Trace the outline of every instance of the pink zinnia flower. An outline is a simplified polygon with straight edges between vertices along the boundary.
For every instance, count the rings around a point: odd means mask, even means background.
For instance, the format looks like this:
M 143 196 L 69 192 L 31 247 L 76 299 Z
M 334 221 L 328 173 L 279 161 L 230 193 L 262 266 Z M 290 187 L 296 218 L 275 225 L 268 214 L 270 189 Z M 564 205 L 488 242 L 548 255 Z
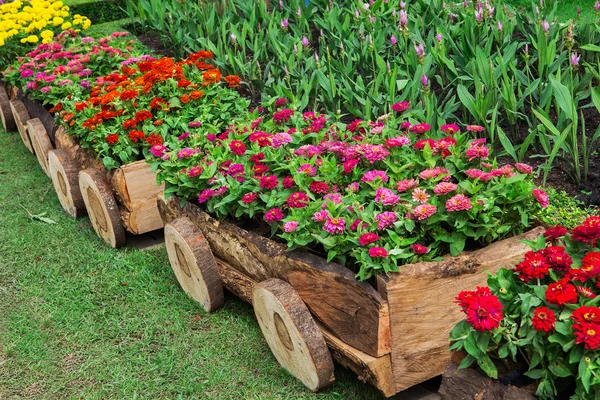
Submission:
M 464 171 L 464 173 L 470 178 L 475 179 L 480 178 L 483 174 L 484 176 L 485 172 L 481 170 L 477 169 L 469 169 Z
M 323 227 L 324 230 L 333 235 L 337 234 L 341 234 L 344 232 L 345 226 L 345 220 L 342 218 L 327 218 L 327 219 Z
M 163 145 L 155 145 L 151 147 L 150 151 L 153 156 L 158 157 L 162 157 L 163 155 L 167 150 L 167 148 Z
M 469 131 L 472 132 L 481 132 L 485 130 L 485 128 L 481 126 L 477 125 L 469 125 L 465 128 Z
M 414 179 L 404 179 L 406 180 L 399 181 L 397 184 L 397 188 L 398 192 L 402 193 L 415 188 L 418 186 L 418 181 Z
M 487 159 L 489 155 L 489 150 L 486 146 L 482 145 L 472 145 L 466 152 L 467 160 L 470 161 L 477 158 L 483 159 Z
M 422 204 L 426 203 L 430 196 L 429 195 L 425 190 L 419 188 L 415 188 L 412 193 L 412 197 L 413 201 L 418 202 Z
M 427 204 L 421 204 L 417 206 L 412 210 L 412 214 L 419 220 L 422 220 L 427 218 L 431 216 L 436 213 L 437 209 L 435 206 Z
M 292 142 L 292 137 L 288 133 L 284 132 L 276 134 L 272 138 L 272 147 L 277 149 L 284 145 L 289 143 Z
M 291 188 L 295 186 L 295 182 L 292 176 L 286 176 L 283 180 L 283 187 L 286 188 Z
M 191 158 L 197 152 L 193 149 L 189 148 L 185 148 L 179 151 L 178 150 L 177 157 L 180 159 L 184 159 Z
M 377 170 L 371 170 L 366 172 L 363 176 L 362 181 L 365 182 L 373 182 L 376 178 L 380 178 L 382 182 L 387 182 L 388 178 L 389 179 L 385 171 Z
M 248 204 L 253 202 L 258 197 L 256 193 L 248 193 L 242 196 L 242 201 L 244 204 Z
M 447 134 L 453 135 L 459 132 L 460 130 L 459 126 L 455 124 L 444 124 L 446 125 L 442 125 L 440 129 L 441 131 Z
M 279 221 L 284 218 L 283 217 L 283 212 L 278 208 L 273 208 L 269 210 L 268 210 L 265 215 L 265 220 L 269 223 L 274 223 Z
M 329 217 L 328 212 L 327 210 L 323 210 L 321 211 L 315 212 L 312 218 L 313 221 L 316 222 L 322 222 L 326 221 Z
M 358 182 L 354 182 L 350 184 L 349 184 L 346 189 L 349 191 L 354 193 L 358 191 L 359 187 L 359 183 Z
M 260 188 L 267 189 L 273 189 L 277 187 L 279 183 L 277 176 L 273 175 L 268 175 L 264 176 L 260 176 Z
M 434 193 L 438 196 L 443 195 L 445 195 L 455 190 L 456 190 L 457 186 L 456 184 L 448 182 L 441 182 L 436 185 L 434 189 Z
M 369 255 L 374 258 L 386 258 L 388 257 L 388 253 L 386 249 L 382 247 L 373 247 L 369 249 Z
M 404 136 L 396 136 L 385 141 L 387 146 L 390 148 L 394 147 L 398 147 L 411 144 L 411 140 L 408 137 Z
M 284 223 L 283 227 L 285 232 L 290 233 L 290 232 L 294 232 L 297 228 L 298 226 L 298 222 L 296 221 L 290 221 L 285 223 Z
M 463 194 L 458 194 L 447 200 L 446 205 L 446 210 L 450 212 L 457 211 L 467 210 L 472 208 L 471 200 Z
M 533 196 L 538 203 L 544 208 L 547 208 L 549 205 L 549 201 L 548 196 L 546 192 L 540 189 L 534 189 L 533 192 Z
M 428 254 L 429 250 L 426 246 L 419 244 L 412 244 L 411 247 L 414 253 L 418 255 Z
M 304 164 L 300 166 L 297 171 L 300 173 L 302 173 L 306 174 L 310 176 L 315 176 L 317 171 L 316 167 L 314 167 L 309 164 Z
M 396 112 L 401 113 L 409 109 L 410 105 L 408 101 L 401 101 L 403 102 L 396 103 L 391 106 L 391 109 Z
M 378 161 L 383 160 L 389 155 L 389 151 L 380 145 L 364 145 L 363 149 L 364 151 L 364 157 L 372 164 Z
M 377 188 L 376 190 L 375 201 L 381 203 L 385 205 L 393 205 L 397 204 L 399 200 L 399 196 L 393 193 L 393 191 L 389 189 L 385 188 Z
M 198 199 L 199 203 L 201 204 L 206 202 L 212 197 L 216 195 L 216 193 L 214 190 L 210 189 L 205 189 L 199 194 Z
M 518 172 L 525 174 L 531 174 L 533 170 L 533 169 L 530 165 L 523 163 L 516 163 L 515 166 Z
M 362 235 L 361 235 L 359 239 L 359 243 L 363 246 L 366 246 L 379 240 L 379 235 L 375 233 L 366 233 Z
M 329 190 L 330 188 L 328 184 L 324 182 L 317 181 L 313 182 L 309 185 L 309 187 L 310 191 L 314 193 L 321 194 L 326 194 Z
M 337 193 L 328 193 L 330 194 L 326 194 L 323 198 L 325 201 L 329 201 L 333 203 L 335 205 L 341 204 L 343 202 L 343 198 L 341 194 Z M 323 203 L 322 207 L 324 208 L 327 207 L 327 203 Z
M 423 123 L 415 125 L 414 124 L 411 128 L 410 126 L 410 131 L 417 134 L 422 134 L 428 132 L 430 129 L 431 128 L 429 124 Z
M 204 170 L 200 167 L 196 166 L 191 168 L 190 168 L 187 173 L 188 177 L 196 177 L 201 175 L 203 171 Z
M 184 140 L 189 137 L 190 133 L 190 132 L 185 131 L 187 132 L 185 132 L 179 136 L 178 137 L 178 141 L 180 141 Z
M 397 215 L 393 212 L 388 212 L 390 211 L 386 212 L 383 212 L 379 214 L 375 217 L 375 219 L 378 223 L 377 230 L 383 230 L 389 227 L 398 220 Z

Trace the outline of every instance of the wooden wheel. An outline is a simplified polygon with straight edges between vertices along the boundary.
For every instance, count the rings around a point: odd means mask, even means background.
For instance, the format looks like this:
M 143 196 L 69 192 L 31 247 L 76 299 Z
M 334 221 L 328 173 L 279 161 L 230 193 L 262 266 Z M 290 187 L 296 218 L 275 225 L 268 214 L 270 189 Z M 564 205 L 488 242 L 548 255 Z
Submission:
M 76 218 L 85 215 L 87 212 L 81 193 L 79 186 L 79 168 L 71 159 L 65 150 L 61 149 L 55 149 L 48 152 L 48 169 L 58 198 L 64 210 L 71 216 Z
M 40 165 L 46 175 L 50 176 L 50 172 L 48 166 L 48 153 L 54 148 L 44 126 L 38 118 L 27 120 L 27 128 L 31 142 Z
M 0 86 L 0 116 L 4 129 L 8 132 L 15 131 L 16 127 L 12 112 L 10 105 L 10 101 L 5 87 Z
M 95 169 L 90 168 L 79 172 L 79 187 L 91 222 L 97 234 L 101 238 L 109 245 L 114 248 L 120 247 L 125 244 L 125 232 L 121 222 L 119 209 L 112 192 L 112 188 L 108 182 L 105 173 Z
M 23 103 L 19 100 L 11 100 L 10 103 L 11 110 L 13 115 L 16 127 L 18 130 L 22 140 L 26 147 L 32 153 L 34 152 L 27 130 L 26 122 L 30 119 L 29 113 Z
M 264 336 L 271 350 L 280 364 L 312 391 L 317 391 L 332 384 L 334 380 L 334 368 L 332 359 L 322 334 L 312 317 L 308 309 L 291 285 L 279 279 L 270 279 L 255 286 L 253 292 L 253 304 L 256 316 Z
M 223 286 L 217 270 L 217 266 L 209 245 L 199 228 L 187 217 L 182 216 L 165 225 L 165 242 L 171 266 L 180 284 L 187 294 L 200 303 L 206 311 L 211 312 L 223 306 Z

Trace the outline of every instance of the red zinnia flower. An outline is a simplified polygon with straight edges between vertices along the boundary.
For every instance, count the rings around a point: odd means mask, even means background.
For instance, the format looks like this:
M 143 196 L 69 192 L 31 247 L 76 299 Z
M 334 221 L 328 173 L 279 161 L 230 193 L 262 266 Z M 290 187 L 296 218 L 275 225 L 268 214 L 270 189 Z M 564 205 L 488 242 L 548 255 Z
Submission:
M 403 102 L 396 103 L 391 106 L 391 109 L 396 112 L 401 113 L 407 110 L 410 106 L 409 102 L 407 101 L 401 101 Z
M 411 132 L 418 134 L 422 134 L 429 131 L 430 129 L 431 128 L 429 124 L 425 123 L 420 123 L 422 124 L 413 125 L 410 129 Z
M 105 139 L 107 143 L 111 145 L 117 143 L 119 139 L 118 135 L 116 134 L 109 134 Z
M 465 312 L 467 316 L 467 322 L 473 326 L 476 331 L 483 332 L 490 331 L 498 327 L 503 317 L 502 311 L 503 307 L 496 296 L 492 295 L 483 295 L 475 294 L 469 302 L 466 308 Z
M 135 116 L 135 120 L 138 124 L 139 123 L 147 119 L 153 118 L 151 112 L 146 110 L 143 110 L 141 111 L 136 112 Z
M 561 226 L 554 226 L 554 227 L 547 229 L 543 234 L 547 241 L 554 241 L 561 237 L 565 236 L 568 232 L 569 231 L 565 228 Z
M 375 233 L 366 233 L 362 235 L 361 235 L 359 239 L 359 243 L 363 246 L 366 246 L 379 240 L 379 236 Z
M 525 255 L 523 260 L 515 266 L 514 270 L 518 272 L 518 276 L 522 281 L 527 282 L 533 279 L 540 279 L 545 277 L 548 273 L 550 267 L 541 251 L 536 252 L 528 251 Z
M 242 201 L 244 204 L 248 204 L 253 202 L 258 197 L 256 193 L 248 193 L 242 196 Z
M 418 255 L 426 254 L 430 251 L 429 250 L 426 246 L 419 244 L 412 244 L 411 247 L 414 253 Z
M 312 192 L 319 194 L 325 194 L 329 191 L 329 187 L 328 183 L 315 181 L 311 183 L 309 187 Z
M 556 320 L 555 316 L 552 310 L 547 307 L 543 306 L 535 309 L 534 311 L 534 315 L 532 319 L 532 325 L 536 331 L 541 332 L 539 331 L 548 332 L 553 331 Z
M 477 286 L 475 291 L 462 291 L 457 295 L 455 299 L 455 303 L 459 305 L 463 310 L 465 312 L 472 299 L 476 296 L 493 295 L 489 287 L 481 287 Z
M 125 130 L 133 128 L 137 125 L 137 122 L 133 119 L 127 119 L 129 120 L 125 120 L 122 125 Z
M 551 268 L 557 271 L 565 273 L 569 270 L 573 262 L 571 257 L 565 252 L 565 248 L 561 246 L 548 246 L 544 251 L 545 257 Z
M 600 238 L 600 216 L 591 216 L 584 221 L 582 225 L 575 227 L 572 231 L 571 239 L 587 243 L 590 243 L 596 239 Z
M 286 188 L 291 188 L 295 186 L 295 182 L 292 176 L 286 176 L 283 180 L 283 187 Z
M 573 284 L 568 283 L 569 279 L 568 278 L 564 278 L 559 281 L 549 285 L 546 291 L 546 300 L 548 303 L 560 305 L 561 306 L 568 303 L 576 303 L 578 298 L 577 295 L 577 290 Z
M 131 141 L 137 143 L 138 141 L 138 140 L 146 138 L 144 132 L 135 130 L 133 130 L 129 132 L 129 137 Z
M 244 143 L 238 140 L 234 140 L 229 143 L 229 147 L 234 154 L 239 155 L 243 155 L 246 151 L 246 147 Z
M 388 253 L 386 249 L 382 247 L 373 247 L 369 249 L 369 253 L 370 257 L 377 258 L 386 258 L 388 257 Z
M 135 90 L 126 90 L 122 92 L 119 97 L 121 101 L 133 100 L 134 99 L 137 97 L 137 91 Z
M 600 308 L 592 306 L 582 306 L 575 310 L 574 310 L 570 318 L 577 323 L 595 323 L 600 324 Z
M 153 133 L 146 138 L 146 142 L 151 146 L 157 145 L 161 145 L 163 143 L 163 139 L 161 136 L 154 133 Z
M 583 343 L 585 345 L 585 349 L 589 350 L 593 350 L 598 348 L 600 344 L 600 325 L 593 323 L 582 323 L 580 324 L 574 324 L 572 328 L 575 336 L 575 343 L 579 344 Z
M 306 194 L 302 192 L 295 192 L 290 195 L 287 199 L 286 203 L 287 203 L 288 207 L 293 208 L 303 208 L 307 206 L 310 200 Z
M 266 176 L 261 176 L 259 186 L 260 184 L 260 188 L 267 189 L 273 189 L 277 187 L 279 183 L 277 176 L 273 175 L 268 175 Z

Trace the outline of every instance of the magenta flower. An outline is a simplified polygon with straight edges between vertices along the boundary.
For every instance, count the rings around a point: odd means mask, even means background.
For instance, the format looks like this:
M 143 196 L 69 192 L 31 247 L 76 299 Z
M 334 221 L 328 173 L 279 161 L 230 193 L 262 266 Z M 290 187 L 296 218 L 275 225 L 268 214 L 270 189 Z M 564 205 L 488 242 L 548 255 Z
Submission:
M 188 138 L 190 134 L 190 132 L 186 132 L 188 131 L 185 132 L 179 136 L 178 137 L 178 141 L 180 141 L 184 140 Z
M 156 157 L 161 157 L 167 150 L 167 149 L 164 145 L 158 144 L 153 146 L 152 146 L 150 150 L 151 154 Z
M 354 183 L 349 184 L 346 189 L 351 192 L 354 193 L 356 193 L 358 191 L 359 187 L 359 183 L 357 182 L 352 182 Z
M 205 203 L 213 197 L 216 196 L 216 192 L 214 190 L 210 189 L 205 189 L 199 194 L 198 198 L 198 202 L 201 204 Z
M 394 46 L 397 44 L 397 40 L 395 36 L 393 34 L 390 38 L 390 41 L 393 47 Z
M 301 41 L 301 44 L 305 47 L 307 47 L 309 45 L 309 41 L 307 37 L 305 36 L 304 35 Z
M 426 123 L 422 123 L 420 124 L 414 125 L 410 127 L 410 131 L 417 134 L 422 134 L 428 132 L 431 128 L 432 127 L 428 124 Z
M 297 171 L 300 173 L 303 173 L 309 176 L 315 176 L 317 171 L 316 167 L 314 167 L 309 164 L 304 164 L 300 166 Z
M 375 219 L 378 223 L 377 230 L 382 230 L 386 229 L 392 225 L 393 223 L 397 222 L 398 219 L 395 213 L 390 211 L 386 211 L 379 214 L 375 216 Z
M 283 19 L 281 22 L 281 26 L 283 29 L 287 29 L 289 25 L 289 23 L 288 19 Z
M 547 208 L 549 205 L 549 199 L 547 194 L 544 190 L 538 189 L 534 189 L 533 192 L 533 196 L 537 202 L 541 205 L 542 208 Z
M 369 255 L 373 258 L 386 258 L 388 257 L 388 253 L 386 249 L 382 247 L 373 247 L 369 249 Z
M 383 204 L 384 205 L 394 205 L 398 203 L 399 201 L 399 196 L 393 193 L 393 191 L 387 188 L 377 188 L 376 190 L 375 201 Z
M 550 26 L 550 24 L 545 20 L 544 19 L 541 23 L 541 25 L 545 33 L 548 33 Z
M 445 205 L 448 212 L 468 210 L 472 208 L 471 200 L 463 194 L 458 194 L 447 200 Z
M 397 188 L 398 192 L 402 193 L 415 188 L 418 186 L 418 181 L 414 179 L 404 179 L 406 180 L 399 181 L 397 184 Z
M 486 146 L 482 145 L 477 145 L 473 146 L 466 150 L 467 161 L 471 161 L 476 158 L 483 159 L 487 159 L 489 155 L 489 150 Z
M 378 178 L 383 182 L 387 182 L 389 178 L 386 173 L 385 171 L 377 170 L 371 170 L 366 172 L 363 176 L 362 181 L 365 182 L 371 182 L 376 181 L 374 180 Z
M 245 204 L 249 204 L 253 202 L 257 199 L 258 195 L 255 193 L 246 193 L 246 194 L 242 196 L 242 202 Z
M 398 136 L 388 139 L 386 139 L 386 145 L 390 148 L 395 147 L 399 147 L 412 144 L 411 143 L 411 141 L 408 137 L 404 136 Z
M 417 243 L 413 244 L 412 243 L 411 247 L 414 253 L 418 255 L 428 254 L 429 250 L 426 246 L 419 244 L 415 244 Z
M 367 144 L 363 146 L 364 156 L 368 161 L 372 164 L 378 161 L 384 160 L 389 154 L 389 151 L 380 145 L 373 145 Z
M 186 159 L 191 158 L 195 153 L 196 155 L 196 150 L 189 148 L 185 148 L 179 151 L 178 150 L 177 157 L 180 159 Z
M 337 193 L 328 193 L 330 194 L 326 194 L 323 198 L 325 201 L 329 201 L 333 203 L 335 205 L 341 204 L 343 201 L 343 197 L 341 194 Z M 327 207 L 327 203 L 323 203 L 322 207 L 324 208 Z
M 440 130 L 445 133 L 451 135 L 453 135 L 459 132 L 460 131 L 460 127 L 458 125 L 454 124 L 446 124 L 441 126 Z
M 329 217 L 328 211 L 327 210 L 323 210 L 321 211 L 315 212 L 312 218 L 313 221 L 316 222 L 322 222 L 326 221 Z
M 296 221 L 290 221 L 285 223 L 284 223 L 283 227 L 284 231 L 288 233 L 293 232 L 297 229 L 299 223 Z
M 408 101 L 401 101 L 403 102 L 395 103 L 391 106 L 392 111 L 394 111 L 400 113 L 401 113 L 409 109 L 410 105 Z
M 578 66 L 579 64 L 580 56 L 576 56 L 578 55 L 576 53 L 572 53 L 570 58 L 572 66 Z
M 286 203 L 290 208 L 303 208 L 307 206 L 310 200 L 306 194 L 302 192 L 297 192 L 293 193 L 287 198 Z
M 375 233 L 363 233 L 359 238 L 359 242 L 362 246 L 366 246 L 379 240 L 379 235 Z
M 272 137 L 272 146 L 277 149 L 284 145 L 289 143 L 292 142 L 292 137 L 287 133 L 286 132 L 282 132 L 277 134 Z
M 264 216 L 265 221 L 272 224 L 277 222 L 283 219 L 283 212 L 278 208 L 272 208 L 265 213 L 265 218 Z
M 337 234 L 341 234 L 344 232 L 345 228 L 345 220 L 342 218 L 327 218 L 327 219 L 323 227 L 324 230 L 333 235 Z
M 187 171 L 188 178 L 189 176 L 190 178 L 199 176 L 203 173 L 203 169 L 200 167 L 196 166 L 191 168 Z
M 516 163 L 515 166 L 518 172 L 525 174 L 531 174 L 533 170 L 533 169 L 530 165 L 523 163 Z

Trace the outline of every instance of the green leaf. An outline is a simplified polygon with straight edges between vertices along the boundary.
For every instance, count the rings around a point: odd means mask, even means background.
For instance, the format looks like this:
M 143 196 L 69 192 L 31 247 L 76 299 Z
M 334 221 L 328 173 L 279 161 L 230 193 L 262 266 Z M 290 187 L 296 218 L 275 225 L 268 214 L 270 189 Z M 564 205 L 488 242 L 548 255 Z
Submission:
M 550 372 L 559 377 L 567 377 L 572 375 L 572 373 L 569 368 L 562 364 L 557 362 L 551 362 L 548 367 L 549 367 Z
M 575 117 L 573 114 L 574 110 L 575 110 L 574 101 L 570 92 L 568 88 L 554 78 L 550 78 L 554 96 L 558 104 L 561 109 L 570 120 L 573 121 Z
M 477 361 L 479 367 L 490 377 L 494 379 L 498 379 L 498 372 L 496 367 L 490 357 L 486 354 L 484 356 Z
M 467 236 L 462 233 L 458 232 L 453 232 L 451 237 L 452 241 L 450 244 L 450 251 L 452 256 L 456 256 L 461 252 L 462 252 L 465 246 Z
M 534 379 L 536 380 L 541 378 L 544 374 L 543 370 L 541 369 L 533 369 L 535 370 L 528 371 L 524 373 L 524 375 L 532 379 Z

